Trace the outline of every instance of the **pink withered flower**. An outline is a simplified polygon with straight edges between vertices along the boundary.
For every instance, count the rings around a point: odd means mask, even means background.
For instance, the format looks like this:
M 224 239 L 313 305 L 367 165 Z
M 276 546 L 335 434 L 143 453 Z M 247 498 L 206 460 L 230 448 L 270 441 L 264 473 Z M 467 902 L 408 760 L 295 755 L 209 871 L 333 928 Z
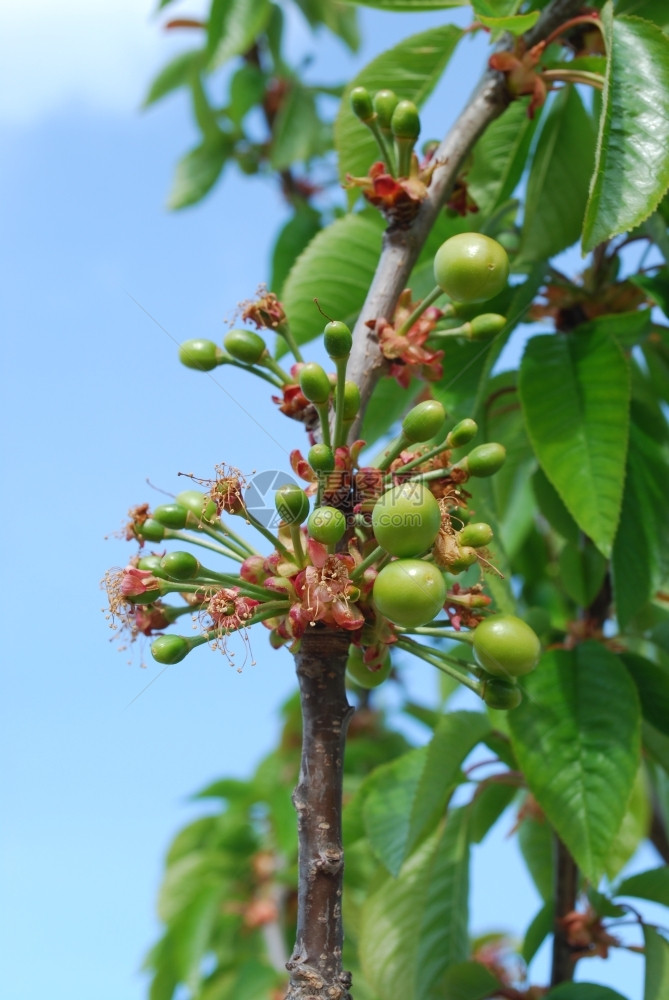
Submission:
M 239 587 L 223 588 L 215 593 L 210 599 L 205 612 L 211 619 L 215 628 L 225 633 L 235 631 L 243 627 L 253 615 L 255 609 L 260 603 L 259 601 L 239 594 Z
M 361 592 L 350 580 L 349 573 L 356 564 L 352 556 L 344 553 L 329 554 L 325 546 L 310 539 L 308 545 L 309 555 L 312 563 L 295 577 L 294 584 L 300 603 L 291 607 L 290 618 L 294 631 L 300 628 L 304 631 L 305 626 L 318 621 L 352 631 L 361 628 L 365 622 L 363 615 L 355 603 Z

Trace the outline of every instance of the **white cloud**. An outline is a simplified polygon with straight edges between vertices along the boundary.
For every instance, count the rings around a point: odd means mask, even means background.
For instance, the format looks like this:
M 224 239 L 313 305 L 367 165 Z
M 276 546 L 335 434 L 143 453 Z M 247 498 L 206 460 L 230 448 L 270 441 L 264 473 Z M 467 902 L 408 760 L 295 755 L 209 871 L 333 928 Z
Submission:
M 0 4 L 0 121 L 26 124 L 74 101 L 80 106 L 120 113 L 137 108 L 155 71 L 168 59 L 173 51 L 188 44 L 183 32 L 173 33 L 180 37 L 168 38 L 161 28 L 172 8 L 156 17 L 157 0 L 16 0 Z M 195 0 L 187 11 L 189 15 L 197 14 L 201 5 Z M 176 2 L 173 9 L 178 13 L 185 9 Z

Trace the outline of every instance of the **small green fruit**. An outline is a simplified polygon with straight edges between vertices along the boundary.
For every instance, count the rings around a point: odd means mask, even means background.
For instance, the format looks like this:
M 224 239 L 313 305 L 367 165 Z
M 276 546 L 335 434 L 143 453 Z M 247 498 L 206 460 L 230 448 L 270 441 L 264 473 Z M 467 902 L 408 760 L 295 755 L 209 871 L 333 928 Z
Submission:
M 308 400 L 317 405 L 322 405 L 328 402 L 331 391 L 331 382 L 326 372 L 320 365 L 315 362 L 307 362 L 301 368 L 299 372 L 299 381 L 301 389 L 304 395 Z
M 460 464 L 464 466 L 472 477 L 487 477 L 496 473 L 502 466 L 506 458 L 506 450 L 502 444 L 491 442 L 477 446 L 472 450 Z
M 151 645 L 151 652 L 154 659 L 158 662 L 164 664 L 174 664 L 180 662 L 190 651 L 190 644 L 187 638 L 176 635 L 163 635 L 157 637 Z
M 195 556 L 191 553 L 186 551 L 178 551 L 176 552 L 171 552 L 164 556 L 161 561 L 161 568 L 171 579 L 179 581 L 186 581 L 195 578 L 198 574 L 201 567 L 199 562 Z
M 405 417 L 402 423 L 402 433 L 408 442 L 415 443 L 426 441 L 437 435 L 442 428 L 446 418 L 445 409 L 439 401 L 431 399 L 422 402 L 413 407 Z
M 373 588 L 373 602 L 378 612 L 395 624 L 407 628 L 414 628 L 425 624 L 433 619 L 443 607 L 448 592 L 443 575 L 435 564 L 419 559 L 398 559 L 383 567 L 377 575 Z
M 485 619 L 476 628 L 473 635 L 473 646 L 475 657 L 480 666 L 490 674 L 508 679 L 513 679 L 531 672 L 537 664 L 541 655 L 541 643 L 532 628 L 519 618 L 511 615 L 496 615 Z
M 485 704 L 494 709 L 503 710 L 511 710 L 519 706 L 522 700 L 522 693 L 516 684 L 500 678 L 486 676 L 482 683 L 482 696 Z
M 434 272 L 437 285 L 454 301 L 466 303 L 485 301 L 500 293 L 505 286 L 509 273 L 509 263 L 507 254 L 503 247 L 491 238 L 479 233 L 462 233 L 449 238 L 437 251 L 434 262 Z
M 334 360 L 340 360 L 348 357 L 350 353 L 352 345 L 352 335 L 350 330 L 347 325 L 339 321 L 331 321 L 325 325 L 323 337 L 325 349 L 329 357 Z
M 484 547 L 492 541 L 493 535 L 493 531 L 491 526 L 484 522 L 474 522 L 466 525 L 458 534 L 458 543 L 463 546 L 470 546 L 476 548 Z
M 283 521 L 287 524 L 300 524 L 307 518 L 310 507 L 309 499 L 303 490 L 298 485 L 287 484 L 278 488 L 275 494 L 275 506 Z
M 153 510 L 153 516 L 155 520 L 166 527 L 177 530 L 182 529 L 186 526 L 189 514 L 188 508 L 178 503 L 160 505 Z
M 236 360 L 246 364 L 255 364 L 261 359 L 266 350 L 265 341 L 257 334 L 252 331 L 241 329 L 233 329 L 224 337 L 224 346 L 228 353 Z
M 332 450 L 329 446 L 320 443 L 311 447 L 307 456 L 309 464 L 314 471 L 319 472 L 328 473 L 334 470 L 335 464 L 334 454 Z
M 400 100 L 397 104 L 393 112 L 391 120 L 391 130 L 394 136 L 400 139 L 416 140 L 420 133 L 420 120 L 417 107 L 412 101 L 406 100 Z
M 420 555 L 432 546 L 441 526 L 441 512 L 438 502 L 426 486 L 420 483 L 406 482 L 387 491 L 376 503 L 372 511 L 372 528 L 378 544 L 393 555 L 400 557 L 410 557 Z
M 358 647 L 352 644 L 349 648 L 349 654 L 346 666 L 347 677 L 356 685 L 366 690 L 374 689 L 384 682 L 390 674 L 392 669 L 391 658 L 386 648 L 380 668 L 372 671 L 363 660 L 363 651 Z
M 470 418 L 466 418 L 462 420 L 449 432 L 448 439 L 449 446 L 453 448 L 459 448 L 467 444 L 471 441 L 478 431 L 478 426 L 474 420 Z
M 342 512 L 332 506 L 323 506 L 315 509 L 309 516 L 307 523 L 307 529 L 309 534 L 314 540 L 326 545 L 335 544 L 344 536 L 347 527 L 346 518 Z
M 214 342 L 204 339 L 190 339 L 181 344 L 179 348 L 179 359 L 182 364 L 189 368 L 204 371 L 211 371 L 220 364 L 223 356 L 221 351 Z
M 373 107 L 378 117 L 379 124 L 382 129 L 389 131 L 391 126 L 392 115 L 399 101 L 399 99 L 393 91 L 388 89 L 384 89 L 377 92 L 373 99 Z
M 371 97 L 366 88 L 362 87 L 355 87 L 350 94 L 350 100 L 352 109 L 355 115 L 364 123 L 368 122 L 373 118 L 375 114 Z

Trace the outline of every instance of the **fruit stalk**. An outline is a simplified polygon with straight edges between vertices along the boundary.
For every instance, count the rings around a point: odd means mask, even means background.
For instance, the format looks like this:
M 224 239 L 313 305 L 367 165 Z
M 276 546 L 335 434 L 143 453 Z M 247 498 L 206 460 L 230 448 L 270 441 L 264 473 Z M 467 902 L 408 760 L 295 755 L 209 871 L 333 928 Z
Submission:
M 295 948 L 287 967 L 291 977 L 285 1000 L 352 1000 L 349 991 L 352 976 L 342 969 L 342 945 L 343 941 L 342 900 L 344 858 L 341 831 L 343 762 L 347 726 L 353 710 L 346 700 L 344 677 L 349 645 L 349 634 L 316 627 L 305 633 L 295 660 L 300 690 L 303 730 L 300 777 L 292 797 L 298 819 L 298 855 L 299 877 L 297 929 Z

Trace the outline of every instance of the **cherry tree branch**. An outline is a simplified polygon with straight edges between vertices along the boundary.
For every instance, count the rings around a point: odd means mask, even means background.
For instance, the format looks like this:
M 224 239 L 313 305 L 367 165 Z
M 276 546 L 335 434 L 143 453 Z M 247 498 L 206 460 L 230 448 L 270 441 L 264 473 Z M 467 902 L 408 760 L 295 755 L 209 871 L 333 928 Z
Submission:
M 573 979 L 575 962 L 572 948 L 568 940 L 562 919 L 575 909 L 578 886 L 578 869 L 572 855 L 555 833 L 553 837 L 554 851 L 554 892 L 555 910 L 551 978 L 551 987 Z
M 399 296 L 406 286 L 411 272 L 430 231 L 450 193 L 463 163 L 481 134 L 507 107 L 511 100 L 503 74 L 486 69 L 469 101 L 433 156 L 440 165 L 434 172 L 427 196 L 411 226 L 404 230 L 394 227 L 389 228 L 384 235 L 380 260 L 364 304 L 355 326 L 353 347 L 346 375 L 358 384 L 361 394 L 360 415 L 364 413 L 376 383 L 385 370 L 386 363 L 374 334 L 365 323 L 378 318 L 392 319 Z M 523 37 L 529 48 L 548 36 L 561 24 L 576 14 L 583 4 L 579 0 L 554 0 L 546 8 L 532 30 Z M 361 416 L 351 429 L 350 441 L 358 436 Z M 513 43 L 510 36 L 506 36 L 498 49 L 510 49 Z
M 316 627 L 305 632 L 295 658 L 301 698 L 303 733 L 300 776 L 293 798 L 298 817 L 298 917 L 295 949 L 287 966 L 291 980 L 285 1000 L 350 1000 L 351 975 L 342 969 L 342 895 L 344 858 L 341 833 L 343 761 L 347 726 L 353 711 L 346 698 L 344 676 L 350 638 L 347 632 Z

